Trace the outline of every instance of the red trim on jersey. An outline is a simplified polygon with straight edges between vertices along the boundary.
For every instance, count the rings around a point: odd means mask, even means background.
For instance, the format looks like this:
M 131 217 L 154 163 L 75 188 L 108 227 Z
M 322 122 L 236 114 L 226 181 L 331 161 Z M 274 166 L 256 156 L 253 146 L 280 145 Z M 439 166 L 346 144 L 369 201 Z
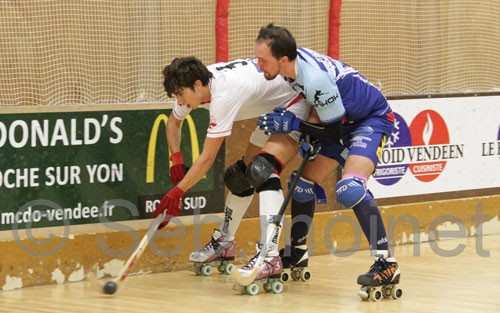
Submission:
M 390 111 L 392 112 L 389 112 L 386 114 L 387 120 L 391 122 L 392 123 L 396 122 L 395 121 L 395 117 L 394 112 Z
M 293 105 L 297 103 L 301 100 L 303 99 L 303 98 L 302 94 L 299 94 L 297 95 L 288 102 L 285 107 L 287 109 L 291 107 Z
M 229 4 L 230 0 L 217 0 L 216 7 L 215 31 L 216 43 L 216 62 L 224 62 L 229 60 L 228 28 Z
M 328 56 L 338 59 L 340 55 L 340 18 L 341 12 L 342 0 L 331 0 L 330 3 L 329 15 L 328 44 L 328 48 L 327 52 Z

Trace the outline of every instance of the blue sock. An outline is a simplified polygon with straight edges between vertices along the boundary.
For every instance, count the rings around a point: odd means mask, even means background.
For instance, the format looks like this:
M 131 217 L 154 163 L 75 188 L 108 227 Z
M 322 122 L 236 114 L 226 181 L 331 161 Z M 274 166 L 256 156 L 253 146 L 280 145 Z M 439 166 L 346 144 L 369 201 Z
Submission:
M 370 245 L 370 249 L 379 251 L 385 257 L 389 256 L 389 249 L 387 236 L 384 224 L 378 207 L 371 193 L 368 191 L 365 198 L 353 208 L 354 212 L 363 231 Z

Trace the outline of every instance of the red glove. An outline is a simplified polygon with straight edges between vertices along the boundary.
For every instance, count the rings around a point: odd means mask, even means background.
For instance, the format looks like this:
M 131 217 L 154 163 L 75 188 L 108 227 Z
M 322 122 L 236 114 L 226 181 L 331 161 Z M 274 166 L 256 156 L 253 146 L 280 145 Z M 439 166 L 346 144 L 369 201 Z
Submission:
M 167 225 L 171 217 L 179 216 L 181 212 L 181 201 L 184 194 L 183 190 L 176 186 L 169 190 L 162 198 L 159 204 L 153 213 L 154 218 L 155 217 L 166 212 L 165 220 L 159 225 L 158 229 L 161 229 Z
M 177 152 L 173 154 L 172 154 L 170 158 L 172 162 L 172 166 L 170 168 L 170 178 L 173 184 L 177 184 L 178 183 L 182 180 L 185 175 L 186 171 L 187 171 L 184 163 L 183 156 L 181 152 Z

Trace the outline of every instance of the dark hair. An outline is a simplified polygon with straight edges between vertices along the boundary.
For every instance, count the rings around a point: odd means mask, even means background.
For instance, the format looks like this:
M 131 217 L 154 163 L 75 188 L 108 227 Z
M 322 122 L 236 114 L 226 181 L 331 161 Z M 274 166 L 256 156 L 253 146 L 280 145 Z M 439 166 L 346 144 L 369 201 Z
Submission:
M 166 66 L 163 71 L 164 79 L 163 85 L 168 97 L 171 97 L 179 92 L 183 88 L 189 88 L 194 89 L 194 85 L 197 80 L 200 80 L 205 87 L 209 82 L 213 75 L 202 62 L 193 56 L 188 57 L 176 58 L 172 60 L 171 64 Z
M 271 23 L 266 26 L 261 28 L 257 37 L 256 41 L 259 42 L 265 41 L 270 48 L 272 55 L 276 58 L 280 58 L 284 56 L 288 56 L 289 60 L 294 60 L 297 56 L 297 47 L 296 42 L 292 34 L 287 29 L 283 27 L 276 26 Z

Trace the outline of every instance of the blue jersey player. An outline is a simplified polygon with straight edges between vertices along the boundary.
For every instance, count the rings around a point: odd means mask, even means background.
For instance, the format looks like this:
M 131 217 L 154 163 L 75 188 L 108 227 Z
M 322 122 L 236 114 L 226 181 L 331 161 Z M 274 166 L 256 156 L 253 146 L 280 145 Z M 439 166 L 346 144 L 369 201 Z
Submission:
M 320 141 L 321 145 L 320 157 L 315 159 L 304 174 L 309 180 L 320 183 L 337 164 L 334 159 L 343 166 L 343 175 L 336 185 L 337 201 L 347 208 L 352 208 L 375 256 L 375 261 L 368 272 L 358 277 L 358 284 L 363 285 L 359 295 L 364 299 L 378 300 L 384 296 L 396 298 L 401 296 L 402 290 L 394 286 L 399 282 L 400 273 L 398 265 L 394 257 L 390 254 L 386 232 L 379 210 L 373 196 L 367 188 L 366 183 L 373 172 L 378 161 L 378 152 L 383 145 L 385 137 L 390 135 L 393 128 L 394 115 L 383 94 L 356 70 L 344 63 L 306 48 L 297 48 L 295 40 L 287 29 L 270 24 L 260 30 L 256 42 L 255 51 L 259 66 L 269 81 L 281 74 L 295 90 L 299 91 L 314 108 L 320 122 L 314 124 L 297 118 L 293 113 L 283 110 L 276 110 L 261 117 L 258 122 L 260 127 L 271 133 L 285 133 L 297 131 L 310 135 Z

